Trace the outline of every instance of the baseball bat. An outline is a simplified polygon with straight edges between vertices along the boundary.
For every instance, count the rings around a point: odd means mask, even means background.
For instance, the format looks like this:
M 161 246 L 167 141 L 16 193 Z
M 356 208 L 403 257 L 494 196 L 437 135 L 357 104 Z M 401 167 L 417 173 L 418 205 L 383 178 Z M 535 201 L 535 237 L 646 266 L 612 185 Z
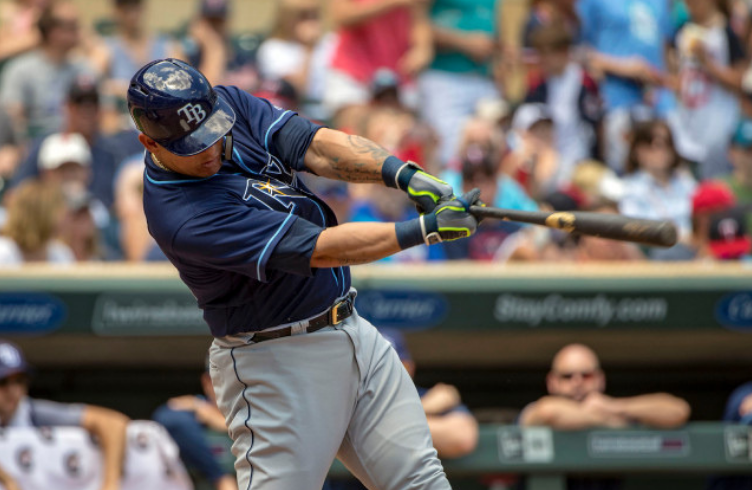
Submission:
M 662 221 L 631 218 L 614 214 L 587 212 L 542 212 L 522 211 L 480 206 L 470 206 L 470 213 L 479 218 L 489 218 L 534 224 L 562 230 L 571 233 L 576 233 L 617 240 L 634 242 L 652 246 L 671 247 L 677 243 L 677 232 L 675 226 L 669 221 Z

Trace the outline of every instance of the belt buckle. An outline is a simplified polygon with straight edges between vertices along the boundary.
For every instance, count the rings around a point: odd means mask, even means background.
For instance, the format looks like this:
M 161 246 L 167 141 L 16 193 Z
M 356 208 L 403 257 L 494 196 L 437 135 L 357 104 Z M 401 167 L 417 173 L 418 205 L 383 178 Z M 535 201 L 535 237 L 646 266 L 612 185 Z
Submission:
M 344 321 L 339 316 L 339 308 L 343 306 L 347 306 L 351 300 L 348 296 L 346 298 L 334 305 L 330 311 L 331 325 L 336 325 Z
M 331 320 L 330 324 L 332 325 L 336 325 L 340 323 L 341 321 L 339 318 L 339 308 L 344 302 L 345 301 L 341 301 L 333 306 L 331 310 L 331 315 L 330 313 Z

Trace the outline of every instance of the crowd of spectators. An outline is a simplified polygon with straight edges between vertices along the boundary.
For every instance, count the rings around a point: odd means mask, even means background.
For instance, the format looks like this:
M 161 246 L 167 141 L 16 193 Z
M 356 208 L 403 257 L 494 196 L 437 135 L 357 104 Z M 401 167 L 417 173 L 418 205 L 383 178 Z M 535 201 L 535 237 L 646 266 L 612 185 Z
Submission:
M 167 56 L 185 59 L 201 69 L 214 84 L 231 84 L 328 125 L 372 139 L 403 160 L 413 160 L 460 191 L 478 186 L 486 203 L 518 210 L 586 210 L 673 221 L 679 230 L 680 244 L 668 250 L 649 249 L 510 223 L 483 222 L 475 236 L 464 242 L 407 251 L 388 260 L 398 262 L 470 259 L 481 261 L 609 261 L 746 260 L 751 255 L 752 197 L 752 56 L 752 2 L 745 0 L 533 0 L 517 43 L 503 33 L 502 0 L 279 0 L 275 19 L 265 32 L 231 32 L 228 21 L 234 8 L 229 0 L 202 0 L 177 31 L 150 32 L 143 21 L 147 0 L 111 0 L 111 15 L 85 26 L 75 3 L 68 0 L 14 0 L 0 4 L 0 230 L 0 263 L 164 260 L 148 234 L 140 205 L 141 153 L 124 99 L 129 77 L 146 61 Z M 304 179 L 332 206 L 341 221 L 402 220 L 415 212 L 406 200 L 378 186 L 350 185 L 305 175 Z M 524 91 L 508 89 L 510 80 L 523 72 Z M 50 193 L 39 191 L 39 185 L 57 189 Z

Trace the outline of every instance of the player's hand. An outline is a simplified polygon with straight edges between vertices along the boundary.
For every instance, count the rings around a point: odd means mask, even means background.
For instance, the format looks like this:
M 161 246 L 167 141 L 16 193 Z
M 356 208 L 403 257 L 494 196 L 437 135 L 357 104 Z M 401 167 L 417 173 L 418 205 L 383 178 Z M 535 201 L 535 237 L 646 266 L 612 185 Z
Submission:
M 476 230 L 479 221 L 469 212 L 470 206 L 477 204 L 480 194 L 479 189 L 474 189 L 460 197 L 456 197 L 452 200 L 440 202 L 433 212 L 421 216 L 421 226 L 425 243 L 430 245 L 444 241 L 450 241 L 471 236 Z
M 414 173 L 409 179 L 407 188 L 405 190 L 410 198 L 415 204 L 421 214 L 432 212 L 440 202 L 450 200 L 455 197 L 452 187 L 447 183 L 423 171 L 414 162 L 408 162 Z

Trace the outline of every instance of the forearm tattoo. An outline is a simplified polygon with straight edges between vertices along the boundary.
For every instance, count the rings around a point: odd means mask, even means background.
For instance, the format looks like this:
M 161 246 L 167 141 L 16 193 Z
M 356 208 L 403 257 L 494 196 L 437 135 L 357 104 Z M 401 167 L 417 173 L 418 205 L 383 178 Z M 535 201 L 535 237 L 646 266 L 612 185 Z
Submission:
M 383 183 L 381 169 L 384 162 L 390 155 L 387 150 L 366 138 L 359 136 L 351 135 L 347 137 L 346 153 L 337 156 L 333 156 L 328 159 L 328 163 L 332 171 L 339 180 L 356 183 Z

